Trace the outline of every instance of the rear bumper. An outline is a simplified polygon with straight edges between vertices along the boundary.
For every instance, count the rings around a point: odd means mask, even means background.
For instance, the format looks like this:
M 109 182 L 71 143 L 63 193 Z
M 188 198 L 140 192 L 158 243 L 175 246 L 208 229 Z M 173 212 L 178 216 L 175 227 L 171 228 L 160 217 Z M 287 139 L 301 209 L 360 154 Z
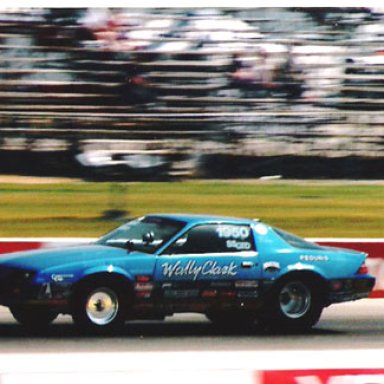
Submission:
M 333 280 L 329 282 L 329 296 L 328 298 L 329 304 L 357 300 L 369 297 L 371 293 L 375 283 L 375 278 L 368 276 L 352 279 L 343 279 Z

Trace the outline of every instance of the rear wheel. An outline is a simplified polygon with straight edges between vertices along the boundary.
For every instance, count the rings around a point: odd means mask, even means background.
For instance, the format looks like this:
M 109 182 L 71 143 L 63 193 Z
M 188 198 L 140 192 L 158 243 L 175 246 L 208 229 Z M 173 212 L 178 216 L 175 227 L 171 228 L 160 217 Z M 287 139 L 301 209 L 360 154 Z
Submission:
M 78 289 L 75 295 L 72 308 L 72 317 L 74 322 L 78 327 L 87 332 L 105 332 L 116 331 L 122 327 L 125 321 L 126 312 L 128 304 L 124 297 L 121 289 L 116 285 L 109 283 L 105 284 L 96 281 L 84 284 Z
M 320 292 L 310 280 L 302 278 L 300 279 L 287 279 L 280 283 L 274 290 L 261 316 L 260 320 L 263 325 L 275 329 L 300 330 L 305 330 L 310 328 L 317 323 L 321 315 L 323 308 Z
M 42 329 L 46 327 L 56 319 L 58 315 L 58 313 L 47 308 L 36 307 L 28 306 L 10 306 L 10 311 L 13 316 L 19 323 L 28 328 L 35 329 Z

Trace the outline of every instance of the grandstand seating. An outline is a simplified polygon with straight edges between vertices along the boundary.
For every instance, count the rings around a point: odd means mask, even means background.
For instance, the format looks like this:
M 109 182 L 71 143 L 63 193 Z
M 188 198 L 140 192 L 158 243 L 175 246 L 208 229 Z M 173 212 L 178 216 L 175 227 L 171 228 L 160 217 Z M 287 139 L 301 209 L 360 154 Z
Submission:
M 349 10 L 342 10 L 335 17 L 349 25 L 336 30 L 326 22 L 310 21 L 309 11 L 288 10 L 293 18 L 298 17 L 297 30 L 284 31 L 292 21 L 280 22 L 281 29 L 274 27 L 279 17 L 269 10 L 266 17 L 263 10 L 225 9 L 209 15 L 188 13 L 183 9 L 114 10 L 113 16 L 119 21 L 113 26 L 120 36 L 104 41 L 95 39 L 95 32 L 81 23 L 85 11 L 24 9 L 4 11 L 0 17 L 0 151 L 22 150 L 47 151 L 51 150 L 86 151 L 98 144 L 102 150 L 107 144 L 109 150 L 132 152 L 132 143 L 141 143 L 135 152 L 164 151 L 173 158 L 174 173 L 187 174 L 197 163 L 186 163 L 185 159 L 194 155 L 207 155 L 288 156 L 293 155 L 335 157 L 381 157 L 383 152 L 384 118 L 377 113 L 383 107 L 381 71 L 384 65 L 375 63 L 377 71 L 372 74 L 359 71 L 362 65 L 349 58 L 370 56 L 380 44 L 367 42 L 364 46 L 354 39 Z M 241 89 L 233 84 L 231 77 L 234 54 L 250 55 L 272 46 L 271 60 L 281 60 L 288 50 L 300 67 L 301 93 L 293 96 L 280 89 Z M 220 34 L 215 42 L 210 33 L 224 33 L 222 25 L 201 30 L 201 21 L 207 18 L 231 25 L 232 20 L 246 20 L 249 29 L 232 29 L 233 35 Z M 366 9 L 356 23 L 371 23 L 374 18 Z M 273 46 L 283 48 L 284 53 L 273 53 Z M 275 84 L 282 85 L 284 80 L 275 79 Z M 4 163 L 0 171 L 8 172 Z M 143 33 L 135 36 L 131 31 Z

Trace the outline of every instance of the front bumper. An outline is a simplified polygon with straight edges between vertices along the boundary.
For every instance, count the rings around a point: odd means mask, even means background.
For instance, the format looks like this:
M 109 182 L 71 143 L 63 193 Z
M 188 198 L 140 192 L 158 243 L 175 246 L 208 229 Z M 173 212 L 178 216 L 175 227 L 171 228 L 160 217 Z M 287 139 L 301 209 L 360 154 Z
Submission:
M 20 274 L 11 273 L 7 279 L 0 280 L 0 305 L 7 306 L 7 307 L 24 305 L 43 306 L 58 308 L 65 308 L 68 306 L 71 289 L 71 284 L 61 283 L 37 283 L 31 278 L 15 278 L 15 276 L 19 276 Z

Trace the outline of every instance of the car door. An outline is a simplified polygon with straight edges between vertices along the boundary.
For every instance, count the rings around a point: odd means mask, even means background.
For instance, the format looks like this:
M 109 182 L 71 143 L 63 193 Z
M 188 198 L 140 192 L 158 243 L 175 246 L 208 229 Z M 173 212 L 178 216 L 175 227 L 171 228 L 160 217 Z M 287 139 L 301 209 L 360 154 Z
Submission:
M 252 230 L 249 225 L 237 224 L 214 223 L 197 225 L 191 228 L 177 239 L 160 254 L 157 260 L 155 270 L 155 280 L 160 291 L 159 298 L 166 300 L 212 298 L 212 299 L 221 297 L 236 298 L 243 296 L 254 297 L 258 296 L 258 288 L 261 270 Z

